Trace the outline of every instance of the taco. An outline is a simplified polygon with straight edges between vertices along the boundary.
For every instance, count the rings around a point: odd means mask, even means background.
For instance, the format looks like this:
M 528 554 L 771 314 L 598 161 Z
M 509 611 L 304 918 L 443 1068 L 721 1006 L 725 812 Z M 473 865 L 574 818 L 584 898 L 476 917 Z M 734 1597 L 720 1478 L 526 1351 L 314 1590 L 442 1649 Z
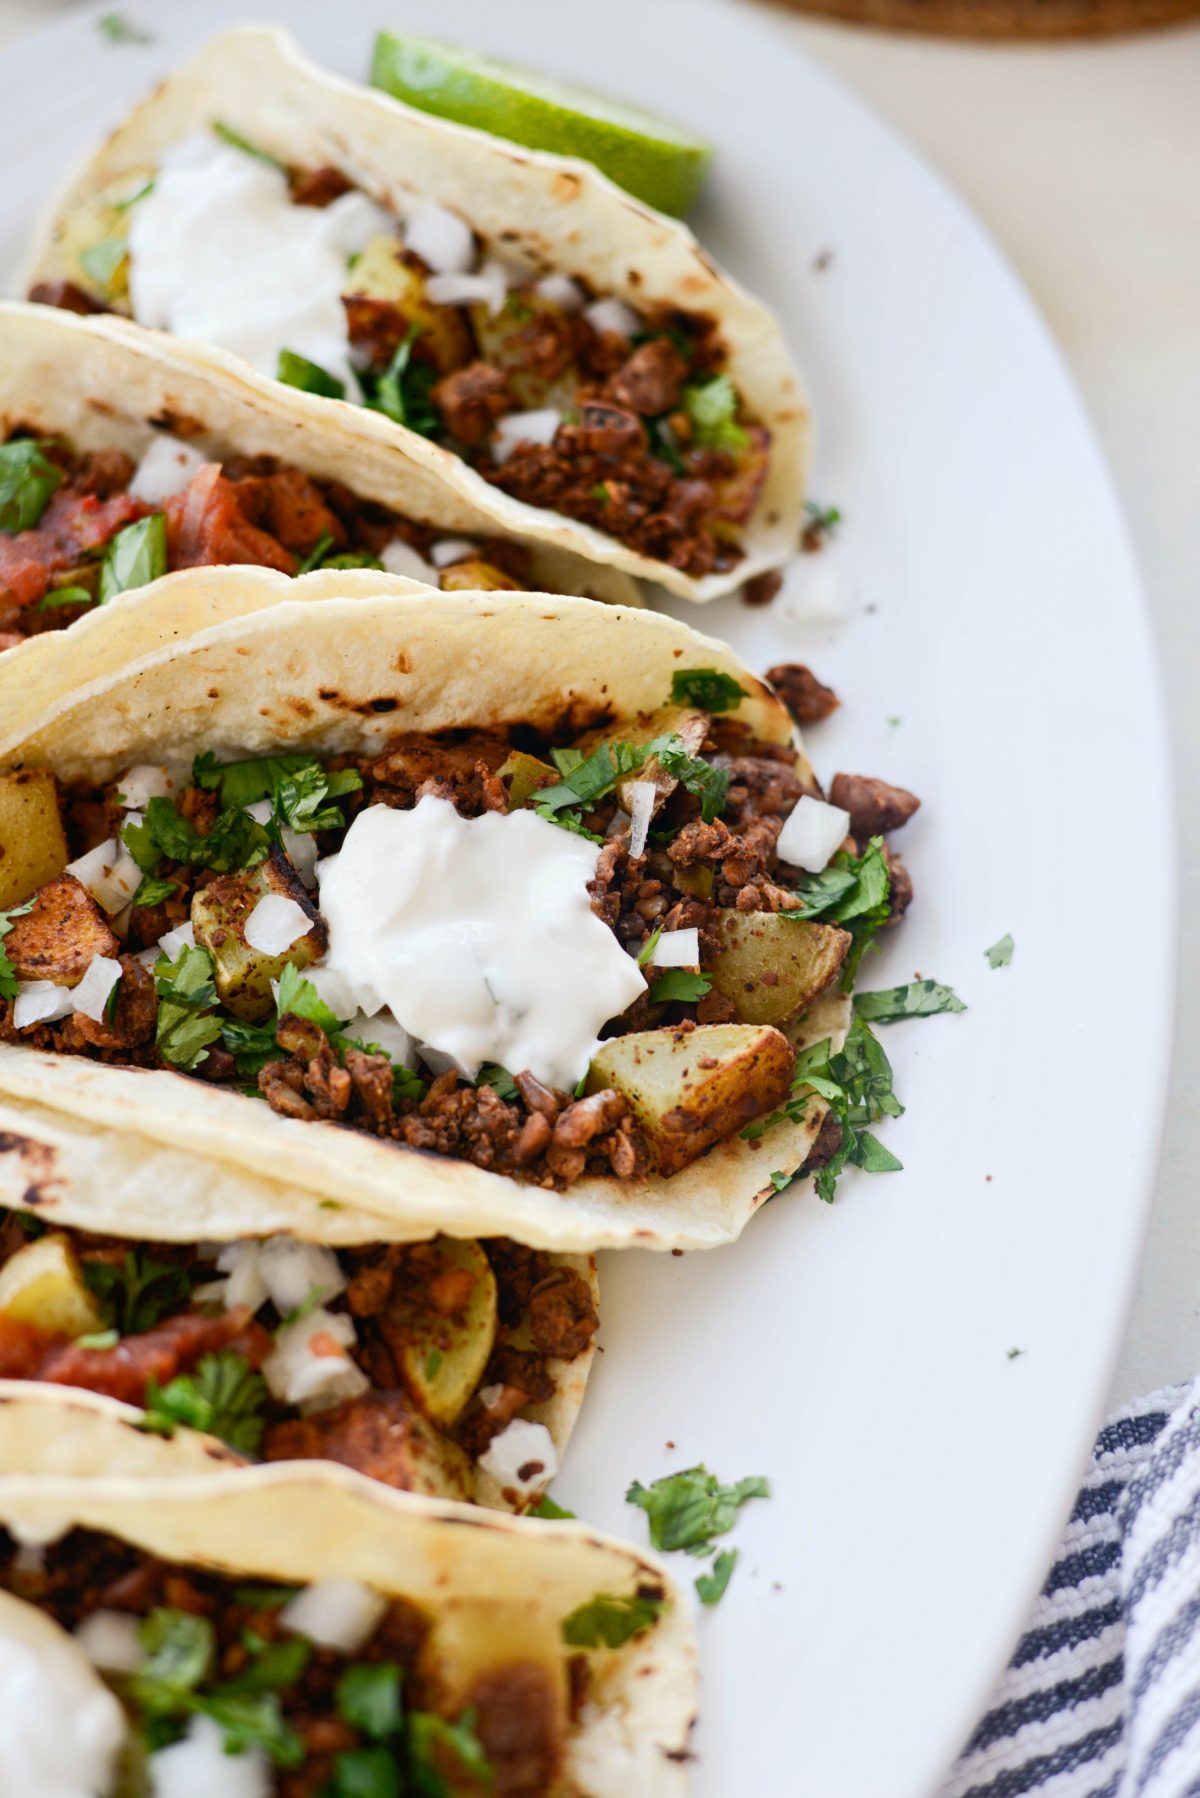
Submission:
M 195 346 L 138 331 L 121 319 L 90 319 L 23 305 L 0 305 L 0 649 L 74 622 L 89 610 L 177 568 L 252 563 L 293 575 L 316 568 L 382 568 L 448 591 L 534 587 L 638 604 L 637 584 L 617 570 L 597 567 L 550 544 L 524 545 L 509 536 L 468 539 L 447 488 L 399 452 L 326 421 L 321 430 L 295 415 L 290 390 L 277 383 L 250 384 Z
M 257 390 L 276 376 L 294 386 L 294 416 L 318 428 L 336 417 L 354 436 L 400 451 L 452 498 L 462 530 L 542 541 L 705 601 L 786 560 L 800 533 L 808 413 L 776 319 L 711 262 L 684 226 L 644 207 L 585 163 L 531 151 L 429 115 L 313 67 L 283 32 L 247 26 L 216 39 L 155 91 L 104 144 L 57 202 L 33 255 L 25 290 L 32 299 L 82 312 L 113 311 L 204 344 Z
M 658 1560 L 577 1523 L 518 1520 L 386 1490 L 346 1470 L 313 1464 L 162 1479 L 112 1477 L 124 1467 L 140 1470 L 143 1445 L 122 1422 L 73 1437 L 75 1477 L 49 1471 L 65 1457 L 44 1454 L 45 1406 L 6 1400 L 0 1485 L 0 1789 L 129 1798 L 221 1790 L 232 1798 L 363 1798 L 420 1791 L 448 1798 L 616 1798 L 628 1792 L 659 1798 L 683 1793 L 696 1685 L 693 1629 L 680 1595 Z
M 704 1247 L 733 1239 L 762 1200 L 827 1148 L 824 1101 L 798 1075 L 797 1046 L 845 1026 L 851 970 L 889 909 L 883 847 L 844 850 L 848 813 L 823 802 L 784 705 L 722 645 L 660 615 L 537 595 L 423 595 L 361 571 L 287 579 L 265 570 L 182 573 L 0 663 L 0 872 L 8 994 L 0 1013 L 0 1096 L 159 1143 L 386 1218 L 394 1235 L 508 1236 L 534 1247 L 577 1253 L 605 1246 Z M 139 636 L 160 647 L 120 661 L 105 643 Z M 218 613 L 227 588 L 230 616 L 185 635 L 181 619 Z M 90 1190 L 83 1156 L 71 1163 L 71 1188 Z M 834 894 L 841 922 L 814 922 Z

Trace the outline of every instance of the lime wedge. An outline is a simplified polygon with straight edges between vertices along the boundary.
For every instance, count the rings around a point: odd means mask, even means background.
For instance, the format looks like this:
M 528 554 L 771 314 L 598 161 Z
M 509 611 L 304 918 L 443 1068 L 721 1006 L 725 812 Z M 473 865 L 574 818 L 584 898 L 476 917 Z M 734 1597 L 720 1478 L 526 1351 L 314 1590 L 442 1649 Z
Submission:
M 579 88 L 415 36 L 379 32 L 374 43 L 371 83 L 414 108 L 497 135 L 523 146 L 577 157 L 591 162 L 624 189 L 660 211 L 683 216 L 695 201 L 713 151 L 710 146 L 661 120 Z

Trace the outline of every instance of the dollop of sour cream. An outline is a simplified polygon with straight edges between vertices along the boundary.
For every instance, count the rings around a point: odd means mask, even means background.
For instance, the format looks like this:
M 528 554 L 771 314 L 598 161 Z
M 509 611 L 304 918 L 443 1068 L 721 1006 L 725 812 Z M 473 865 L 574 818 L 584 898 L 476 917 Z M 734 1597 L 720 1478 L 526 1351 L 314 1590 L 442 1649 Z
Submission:
M 0 1791 L 28 1798 L 106 1798 L 113 1786 L 117 1759 L 128 1731 L 120 1704 L 71 1637 L 43 1612 L 5 1592 L 0 1595 Z
M 151 189 L 129 213 L 130 302 L 136 322 L 229 349 L 268 376 L 276 376 L 279 352 L 286 348 L 307 358 L 344 382 L 350 398 L 358 392 L 350 361 L 346 315 L 340 298 L 346 286 L 348 258 L 373 236 L 396 229 L 394 219 L 358 191 L 343 195 L 325 209 L 292 204 L 284 173 L 206 132 L 197 132 L 167 152 Z
M 328 965 L 343 974 L 368 1017 L 387 1006 L 400 1024 L 422 1042 L 451 1056 L 470 1079 L 489 1061 L 570 1090 L 586 1070 L 603 1024 L 626 1009 L 646 987 L 643 975 L 590 905 L 587 884 L 594 876 L 600 847 L 526 811 L 464 819 L 449 801 L 428 795 L 409 811 L 371 805 L 356 816 L 339 853 L 320 864 L 320 907 L 329 928 Z

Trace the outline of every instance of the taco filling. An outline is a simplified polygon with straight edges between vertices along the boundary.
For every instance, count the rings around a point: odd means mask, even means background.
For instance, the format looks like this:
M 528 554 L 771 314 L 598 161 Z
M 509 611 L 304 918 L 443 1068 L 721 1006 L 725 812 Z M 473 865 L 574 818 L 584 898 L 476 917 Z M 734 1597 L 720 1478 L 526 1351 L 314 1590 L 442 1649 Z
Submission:
M 0 776 L 1 1040 L 137 1067 L 162 1067 L 255 1096 L 289 1119 L 324 1121 L 560 1191 L 585 1175 L 673 1175 L 734 1134 L 761 1135 L 809 1068 L 796 1060 L 813 1003 L 833 988 L 845 995 L 874 934 L 904 911 L 912 886 L 882 834 L 908 819 L 917 799 L 882 782 L 838 775 L 827 804 L 798 750 L 757 740 L 730 713 L 746 691 L 725 672 L 678 668 L 658 711 L 556 743 L 525 729 L 397 734 L 377 755 L 223 760 L 206 750 L 190 766 L 136 765 L 101 787 L 29 769 Z M 865 1023 L 855 1020 L 856 1054 L 887 1066 Z
M 0 446 L 0 649 L 10 648 L 26 637 L 68 625 L 90 608 L 178 569 L 219 564 L 254 564 L 295 576 L 319 568 L 375 568 L 451 590 L 523 589 L 529 582 L 529 554 L 512 542 L 451 537 L 359 498 L 339 482 L 321 481 L 266 456 L 211 461 L 185 440 L 167 435 L 156 437 L 138 463 L 117 448 L 78 454 L 63 440 L 15 433 Z
M 59 224 L 56 260 L 70 277 L 34 283 L 29 298 L 83 313 L 115 311 L 150 326 L 228 349 L 267 375 L 315 394 L 365 405 L 443 446 L 513 498 L 588 524 L 639 553 L 696 578 L 733 569 L 745 554 L 742 534 L 765 488 L 772 434 L 750 411 L 726 370 L 727 354 L 716 322 L 680 308 L 636 308 L 565 273 L 516 265 L 514 244 L 482 241 L 460 214 L 431 201 L 415 202 L 403 218 L 377 204 L 338 167 L 287 167 L 231 123 L 219 120 L 170 149 L 157 167 L 132 168 L 78 202 Z
M 0 1379 L 38 1381 L 96 1392 L 145 1410 L 145 1427 L 167 1435 L 187 1426 L 218 1437 L 245 1457 L 267 1461 L 328 1458 L 399 1489 L 462 1499 L 482 1496 L 518 1509 L 534 1503 L 558 1470 L 558 1446 L 544 1419 L 565 1378 L 574 1378 L 598 1326 L 593 1286 L 575 1263 L 496 1238 L 334 1249 L 284 1236 L 222 1244 L 143 1243 L 71 1229 L 46 1230 L 32 1213 L 10 1212 L 0 1226 Z
M 0 1748 L 0 1785 L 30 1796 L 83 1790 L 100 1798 L 165 1798 L 214 1791 L 245 1798 L 396 1798 L 409 1793 L 441 1794 L 443 1798 L 560 1798 L 583 1789 L 568 1772 L 572 1741 L 603 1683 L 613 1648 L 651 1629 L 664 1605 L 664 1590 L 647 1577 L 635 1596 L 602 1594 L 557 1621 L 557 1642 L 544 1630 L 487 1629 L 477 1615 L 474 1641 L 457 1642 L 453 1669 L 430 1608 L 336 1575 L 302 1586 L 226 1574 L 156 1556 L 106 1531 L 76 1527 L 45 1548 L 28 1548 L 0 1530 L 0 1692 L 6 1716 L 6 1745 Z

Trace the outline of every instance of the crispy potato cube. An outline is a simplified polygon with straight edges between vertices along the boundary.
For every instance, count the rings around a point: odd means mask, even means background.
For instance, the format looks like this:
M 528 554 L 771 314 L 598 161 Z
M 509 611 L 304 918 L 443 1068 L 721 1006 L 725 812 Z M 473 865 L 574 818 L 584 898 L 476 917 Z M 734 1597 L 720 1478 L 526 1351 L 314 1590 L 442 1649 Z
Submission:
M 531 290 L 509 296 L 503 308 L 494 315 L 486 303 L 472 303 L 467 309 L 482 359 L 507 373 L 509 389 L 520 409 L 555 407 L 564 412 L 574 405 L 580 378 L 574 352 L 571 328 L 560 309 Z
M 479 558 L 473 558 L 447 567 L 441 571 L 439 585 L 442 591 L 460 591 L 523 590 L 520 584 L 498 567 Z
M 407 253 L 399 238 L 383 235 L 371 239 L 353 264 L 346 281 L 346 294 L 387 303 L 403 316 L 404 326 L 398 340 L 414 327 L 420 332 L 413 345 L 414 357 L 432 362 L 444 374 L 471 361 L 474 353 L 470 332 L 462 312 L 454 306 L 436 305 L 425 294 L 425 276 L 419 263 Z
M 197 942 L 213 956 L 215 982 L 221 1001 L 234 1016 L 249 1021 L 262 1021 L 273 1009 L 272 983 L 289 963 L 303 969 L 319 959 L 327 944 L 327 933 L 317 911 L 289 860 L 275 848 L 264 863 L 251 870 L 217 877 L 193 896 L 190 914 Z M 274 893 L 295 901 L 311 921 L 311 929 L 283 953 L 274 957 L 252 947 L 245 939 L 245 925 L 261 898 Z
M 426 1418 L 442 1430 L 456 1423 L 475 1392 L 493 1350 L 498 1320 L 496 1281 L 485 1252 L 476 1241 L 443 1238 L 438 1241 L 439 1260 L 436 1271 L 428 1271 L 428 1250 L 422 1255 L 421 1266 L 425 1276 L 417 1309 L 405 1306 L 388 1317 L 385 1333 L 408 1391 Z
M 835 980 L 852 940 L 849 933 L 837 927 L 763 912 L 746 913 L 726 909 L 719 917 L 721 947 L 705 965 L 715 989 L 732 1001 L 742 1022 L 755 1024 L 778 1024 L 800 1012 Z
M 22 904 L 38 889 L 61 873 L 70 857 L 63 825 L 55 776 L 51 772 L 28 770 L 0 775 L 0 911 Z
M 64 873 L 43 886 L 36 896 L 32 910 L 14 919 L 3 947 L 19 980 L 46 980 L 71 988 L 81 981 L 95 955 L 117 957 L 120 945 L 94 898 L 74 876 Z
M 588 1091 L 614 1088 L 625 1097 L 654 1154 L 660 1174 L 671 1175 L 692 1162 L 712 1146 L 779 1105 L 789 1090 L 794 1068 L 794 1052 L 784 1036 L 772 1027 L 741 1024 L 701 1026 L 689 1031 L 665 1029 L 634 1033 L 605 1042 L 590 1064 Z
M 559 783 L 560 775 L 552 765 L 523 751 L 513 750 L 497 771 L 500 778 L 509 780 L 509 804 L 512 811 L 526 805 L 539 788 Z
M 588 734 L 576 744 L 587 756 L 605 742 L 643 745 L 661 736 L 672 734 L 679 737 L 686 752 L 693 756 L 698 754 L 707 736 L 710 720 L 708 714 L 693 707 L 667 704 L 655 711 Z M 651 782 L 658 792 L 655 810 L 668 798 L 678 784 L 676 778 L 666 771 L 655 757 L 651 757 L 632 774 L 618 783 L 616 789 L 618 800 L 626 811 L 631 809 L 630 786 L 635 781 Z
M 104 1329 L 104 1319 L 85 1283 L 80 1266 L 67 1236 L 59 1232 L 41 1237 L 21 1248 L 0 1270 L 0 1311 L 16 1320 L 74 1338 Z

